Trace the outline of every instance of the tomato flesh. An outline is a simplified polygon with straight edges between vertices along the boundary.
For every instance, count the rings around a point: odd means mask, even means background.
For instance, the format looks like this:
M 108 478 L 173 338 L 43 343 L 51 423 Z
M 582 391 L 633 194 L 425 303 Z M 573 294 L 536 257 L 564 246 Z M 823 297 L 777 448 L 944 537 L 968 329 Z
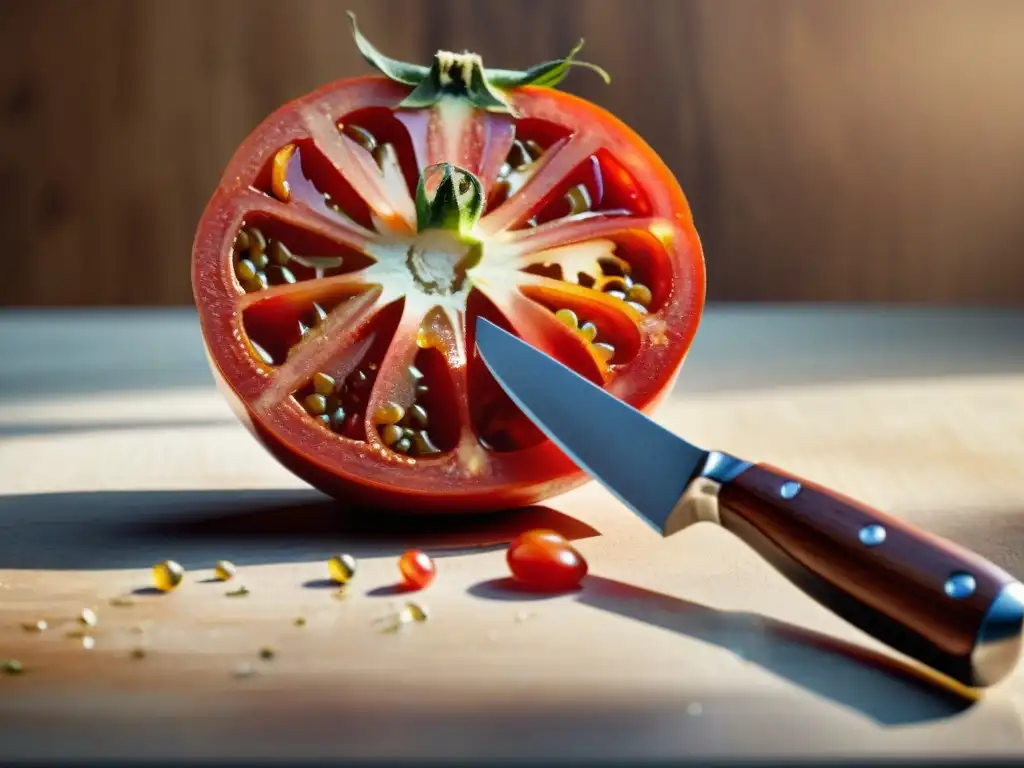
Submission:
M 377 76 L 340 81 L 282 107 L 255 130 L 236 152 L 200 222 L 193 249 L 193 286 L 206 348 L 217 381 L 242 421 L 289 470 L 338 499 L 408 511 L 479 511 L 521 506 L 570 489 L 587 479 L 514 405 L 484 367 L 474 347 L 474 319 L 486 316 L 638 408 L 650 410 L 671 387 L 695 333 L 704 303 L 704 259 L 685 198 L 676 181 L 651 149 L 621 122 L 591 103 L 550 89 L 525 87 L 510 94 L 519 117 L 477 110 L 452 98 L 420 111 L 397 108 L 409 89 Z M 444 160 L 478 176 L 488 204 L 473 233 L 482 245 L 478 262 L 468 261 L 465 243 L 440 230 L 417 231 L 413 194 L 422 170 Z
M 534 530 L 520 535 L 510 546 L 506 555 L 507 564 L 516 580 L 533 589 L 541 591 L 563 591 L 577 587 L 588 571 L 588 565 L 580 553 L 563 537 L 555 532 L 546 530 Z
M 399 560 L 399 567 L 404 583 L 409 589 L 416 590 L 424 589 L 432 583 L 436 577 L 436 567 L 433 560 L 425 553 L 419 550 L 409 550 L 402 555 Z

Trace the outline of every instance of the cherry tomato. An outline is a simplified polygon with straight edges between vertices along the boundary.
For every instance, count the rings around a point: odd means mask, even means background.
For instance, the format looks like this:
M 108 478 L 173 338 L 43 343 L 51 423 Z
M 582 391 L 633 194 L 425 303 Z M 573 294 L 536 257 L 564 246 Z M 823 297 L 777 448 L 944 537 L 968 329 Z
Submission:
M 506 555 L 508 565 L 515 579 L 535 589 L 547 591 L 562 591 L 576 587 L 588 572 L 588 565 L 580 553 L 563 537 L 554 531 L 544 530 L 533 530 L 520 535 L 510 546 Z
M 432 559 L 421 550 L 409 550 L 402 555 L 399 560 L 399 567 L 405 584 L 410 588 L 416 590 L 422 589 L 430 585 L 436 577 L 436 567 Z
M 554 89 L 572 55 L 526 73 L 483 69 L 478 56 L 439 53 L 431 67 L 403 65 L 384 58 L 355 31 L 363 56 L 385 74 L 336 81 L 279 108 L 246 138 L 228 164 L 198 226 L 192 254 L 192 282 L 205 346 L 216 379 L 240 419 L 280 462 L 315 487 L 346 501 L 410 511 L 485 511 L 525 505 L 578 486 L 588 478 L 527 419 L 493 380 L 474 348 L 474 320 L 482 315 L 560 360 L 634 407 L 649 410 L 669 391 L 695 334 L 704 303 L 705 275 L 702 251 L 683 192 L 665 164 L 630 128 L 600 107 Z

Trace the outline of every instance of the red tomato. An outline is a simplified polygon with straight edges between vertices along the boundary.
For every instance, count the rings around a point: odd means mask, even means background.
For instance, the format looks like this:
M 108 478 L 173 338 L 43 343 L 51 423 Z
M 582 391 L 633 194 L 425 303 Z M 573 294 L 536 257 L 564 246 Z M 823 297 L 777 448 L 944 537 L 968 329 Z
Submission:
M 436 567 L 432 559 L 421 550 L 409 550 L 403 554 L 399 560 L 399 568 L 405 584 L 410 588 L 416 590 L 422 589 L 430 585 L 436 577 Z
M 696 331 L 704 303 L 705 277 L 702 252 L 685 196 L 667 167 L 630 128 L 596 105 L 550 88 L 554 81 L 474 92 L 478 102 L 501 95 L 497 108 L 478 108 L 460 78 L 480 60 L 439 54 L 428 77 L 424 68 L 377 76 L 340 80 L 283 106 L 267 118 L 237 149 L 203 215 L 193 244 L 192 281 L 204 342 L 216 379 L 241 420 L 281 463 L 313 485 L 341 499 L 409 511 L 491 510 L 524 505 L 566 491 L 587 479 L 514 405 L 490 376 L 474 348 L 474 319 L 484 315 L 642 410 L 650 410 L 671 387 Z M 436 84 L 432 97 L 409 104 L 416 76 Z M 485 81 L 507 84 L 509 74 L 484 69 Z
M 533 530 L 520 535 L 510 546 L 506 555 L 506 560 L 513 575 L 516 579 L 533 588 L 546 591 L 563 591 L 577 586 L 589 570 L 584 558 L 565 538 L 553 531 L 543 530 Z

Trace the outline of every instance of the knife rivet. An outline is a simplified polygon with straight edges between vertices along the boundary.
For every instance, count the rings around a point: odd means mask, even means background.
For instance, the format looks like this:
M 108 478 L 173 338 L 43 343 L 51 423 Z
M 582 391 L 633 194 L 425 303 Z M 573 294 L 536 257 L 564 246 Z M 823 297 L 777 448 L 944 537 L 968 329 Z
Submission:
M 880 545 L 885 541 L 887 533 L 885 528 L 878 524 L 870 524 L 863 527 L 859 532 L 859 538 L 862 544 L 869 547 Z
M 801 483 L 794 481 L 787 481 L 781 486 L 780 493 L 781 497 L 785 499 L 792 499 L 801 491 Z
M 957 599 L 967 598 L 973 594 L 976 588 L 976 579 L 969 573 L 963 571 L 951 573 L 944 586 L 944 591 L 950 598 Z

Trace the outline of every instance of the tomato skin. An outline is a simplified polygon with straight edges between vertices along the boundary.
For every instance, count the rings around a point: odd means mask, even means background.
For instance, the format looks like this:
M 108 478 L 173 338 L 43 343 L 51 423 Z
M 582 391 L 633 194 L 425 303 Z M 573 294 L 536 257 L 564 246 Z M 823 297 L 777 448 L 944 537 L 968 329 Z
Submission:
M 436 567 L 432 559 L 425 553 L 419 550 L 409 550 L 402 555 L 399 560 L 399 567 L 405 585 L 412 590 L 418 590 L 423 589 L 430 585 L 436 578 Z
M 506 555 L 507 564 L 516 580 L 538 591 L 565 591 L 577 587 L 588 572 L 588 564 L 581 554 L 560 534 L 547 530 L 533 530 L 520 535 L 510 546 Z
M 279 108 L 245 139 L 228 165 L 199 225 L 193 249 L 193 285 L 205 347 L 217 382 L 241 422 L 281 464 L 308 483 L 345 503 L 412 513 L 450 513 L 492 511 L 524 506 L 573 489 L 590 479 L 549 442 L 510 453 L 489 455 L 479 471 L 466 472 L 466 457 L 454 452 L 440 460 L 420 461 L 414 468 L 377 460 L 367 445 L 327 436 L 310 427 L 306 415 L 293 403 L 284 402 L 271 407 L 259 402 L 268 387 L 269 375 L 239 340 L 245 333 L 237 306 L 233 274 L 225 268 L 223 255 L 246 213 L 239 199 L 255 199 L 248 186 L 281 146 L 303 135 L 301 112 L 315 107 L 337 112 L 343 104 L 362 106 L 395 106 L 409 89 L 376 76 L 334 82 Z M 696 330 L 703 309 L 705 284 L 703 254 L 685 197 L 668 168 L 642 140 L 608 112 L 575 96 L 549 89 L 528 87 L 514 93 L 514 104 L 527 116 L 616 135 L 625 167 L 637 177 L 659 215 L 675 223 L 681 236 L 672 266 L 672 288 L 656 318 L 666 324 L 663 344 L 645 343 L 629 366 L 608 381 L 607 391 L 648 413 L 671 389 Z

